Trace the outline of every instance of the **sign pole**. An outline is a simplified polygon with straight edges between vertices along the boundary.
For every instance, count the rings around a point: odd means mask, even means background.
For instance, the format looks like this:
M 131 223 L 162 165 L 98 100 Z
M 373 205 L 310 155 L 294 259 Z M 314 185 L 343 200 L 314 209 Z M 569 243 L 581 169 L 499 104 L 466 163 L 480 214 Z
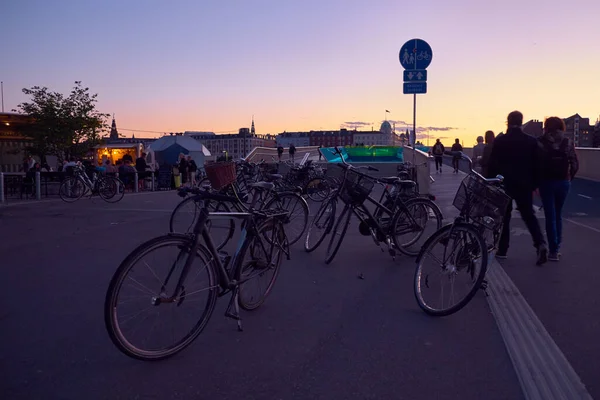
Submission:
M 413 94 L 413 136 L 412 140 L 413 144 L 413 165 L 417 164 L 416 163 L 416 103 L 416 94 Z

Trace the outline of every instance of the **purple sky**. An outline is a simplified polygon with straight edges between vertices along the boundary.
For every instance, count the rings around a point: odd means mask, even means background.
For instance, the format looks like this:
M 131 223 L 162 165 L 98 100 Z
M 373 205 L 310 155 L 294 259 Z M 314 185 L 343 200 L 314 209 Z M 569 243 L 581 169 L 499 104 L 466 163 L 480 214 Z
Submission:
M 417 37 L 427 40 L 435 53 L 428 71 L 428 94 L 418 96 L 417 125 L 443 129 L 430 134 L 434 136 L 462 137 L 467 143 L 488 129 L 502 131 L 507 112 L 520 108 L 526 119 L 555 115 L 566 117 L 577 112 L 595 121 L 600 112 L 600 81 L 598 77 L 600 30 L 600 1 L 510 0 L 499 3 L 470 0 L 444 1 L 358 1 L 352 0 L 256 1 L 64 1 L 8 0 L 0 17 L 0 30 L 3 40 L 0 80 L 4 81 L 5 110 L 9 111 L 27 98 L 19 90 L 36 85 L 67 93 L 76 79 L 99 95 L 99 110 L 115 114 L 122 134 L 131 135 L 130 129 L 148 131 L 135 136 L 156 136 L 160 132 L 191 130 L 229 132 L 248 125 L 254 114 L 258 133 L 320 129 L 336 129 L 348 122 L 364 122 L 366 129 L 378 128 L 388 109 L 388 118 L 398 121 L 396 128 L 412 121 L 412 96 L 402 94 L 402 71 L 397 54 L 404 41 Z

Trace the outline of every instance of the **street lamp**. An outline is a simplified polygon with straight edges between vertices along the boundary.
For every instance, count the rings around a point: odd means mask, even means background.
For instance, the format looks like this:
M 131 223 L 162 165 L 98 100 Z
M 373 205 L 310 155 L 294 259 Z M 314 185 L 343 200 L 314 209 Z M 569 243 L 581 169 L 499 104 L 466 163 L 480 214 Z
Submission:
M 228 155 L 227 150 L 222 150 L 222 154 L 223 152 L 225 156 L 225 161 L 228 161 Z

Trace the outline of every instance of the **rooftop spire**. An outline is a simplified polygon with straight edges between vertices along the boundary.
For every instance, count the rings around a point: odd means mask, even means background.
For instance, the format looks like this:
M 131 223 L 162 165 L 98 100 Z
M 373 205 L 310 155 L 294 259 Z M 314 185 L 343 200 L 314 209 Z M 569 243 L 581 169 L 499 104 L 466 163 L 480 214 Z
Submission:
M 252 115 L 251 133 L 252 136 L 255 136 L 255 128 L 254 119 L 254 115 Z
M 118 139 L 119 137 L 118 131 L 116 125 L 115 115 L 113 112 L 113 116 L 110 134 L 109 138 L 112 139 Z

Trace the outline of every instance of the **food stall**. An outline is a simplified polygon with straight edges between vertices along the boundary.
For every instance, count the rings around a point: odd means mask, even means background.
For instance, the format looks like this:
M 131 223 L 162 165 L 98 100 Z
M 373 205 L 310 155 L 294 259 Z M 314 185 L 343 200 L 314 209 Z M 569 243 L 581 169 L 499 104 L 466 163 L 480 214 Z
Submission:
M 125 155 L 129 154 L 134 162 L 141 155 L 144 150 L 142 143 L 124 143 L 122 144 L 107 144 L 99 145 L 94 147 L 94 162 L 98 165 L 103 164 L 105 160 L 109 159 L 113 166 L 118 160 L 122 160 Z

